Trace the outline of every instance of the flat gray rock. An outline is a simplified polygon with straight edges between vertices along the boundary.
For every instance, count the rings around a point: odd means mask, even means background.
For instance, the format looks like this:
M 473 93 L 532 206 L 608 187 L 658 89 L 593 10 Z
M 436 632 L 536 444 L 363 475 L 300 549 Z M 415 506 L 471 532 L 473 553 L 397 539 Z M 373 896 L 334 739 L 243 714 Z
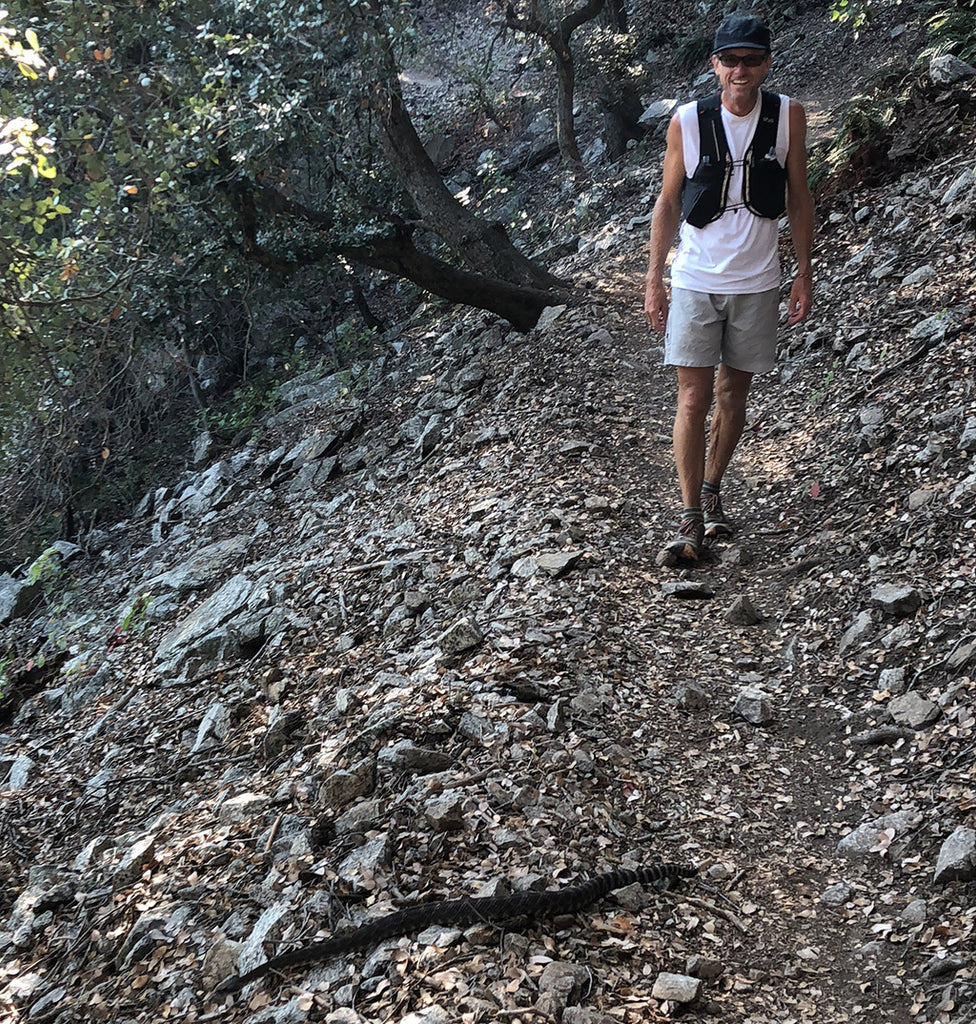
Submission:
M 238 574 L 230 579 L 214 594 L 196 609 L 181 623 L 163 638 L 156 652 L 155 660 L 161 675 L 178 675 L 182 666 L 194 655 L 205 657 L 216 653 L 216 647 L 211 651 L 205 642 L 219 629 L 245 608 L 254 588 L 254 583 L 244 575 Z
M 976 416 L 970 416 L 967 419 L 960 437 L 958 445 L 959 449 L 966 452 L 970 452 L 976 450 Z
M 932 60 L 929 67 L 929 76 L 936 85 L 949 85 L 969 77 L 976 76 L 976 68 L 952 54 L 946 54 Z
M 906 906 L 899 916 L 902 921 L 910 926 L 917 926 L 923 924 L 927 918 L 927 902 L 923 899 L 916 899 Z
M 692 1003 L 698 1000 L 702 992 L 703 984 L 701 979 L 690 976 L 666 972 L 662 972 L 656 977 L 651 996 L 656 999 L 682 1003 Z
M 0 624 L 5 624 L 10 621 L 28 614 L 43 596 L 43 591 L 40 582 L 31 585 L 25 581 L 18 580 L 8 574 L 2 574 L 0 578 Z
M 337 811 L 347 807 L 359 798 L 372 792 L 375 786 L 375 761 L 371 756 L 361 760 L 349 769 L 340 769 L 329 774 L 323 781 L 318 791 L 318 802 Z
M 976 879 L 976 829 L 960 826 L 944 842 L 940 850 L 935 870 L 934 881 L 938 883 L 956 880 L 969 881 Z
M 214 580 L 222 578 L 227 570 L 239 564 L 246 555 L 253 540 L 250 536 L 241 535 L 207 545 L 173 569 L 147 580 L 141 587 L 153 593 L 158 588 L 173 590 L 198 590 L 212 585 Z
M 417 746 L 409 740 L 402 740 L 390 747 L 383 748 L 378 755 L 378 762 L 401 770 L 414 771 L 420 774 L 429 774 L 446 770 L 454 766 L 454 759 L 448 754 L 441 751 Z
M 26 790 L 32 770 L 35 766 L 35 761 L 26 754 L 21 754 L 12 762 L 6 782 L 6 788 L 14 792 Z
M 905 810 L 892 813 L 863 823 L 840 840 L 836 851 L 838 856 L 853 860 L 861 860 L 884 853 L 900 836 L 920 823 L 923 817 L 917 811 Z
M 255 793 L 243 793 L 228 799 L 221 804 L 218 814 L 219 821 L 223 824 L 234 824 L 257 818 L 262 814 L 270 803 L 270 799 L 267 795 Z
M 337 873 L 338 877 L 360 889 L 364 888 L 363 883 L 368 880 L 371 884 L 377 874 L 389 868 L 390 860 L 390 845 L 388 833 L 383 833 L 378 837 L 366 843 L 348 855 L 339 866 Z
M 907 586 L 897 586 L 889 584 L 882 584 L 873 588 L 871 592 L 871 602 L 885 613 L 890 615 L 903 616 L 914 614 L 922 604 L 922 596 L 916 588 Z
M 440 634 L 436 640 L 437 645 L 446 656 L 461 653 L 478 646 L 484 640 L 484 634 L 478 623 L 472 617 L 463 617 L 454 623 Z
M 546 553 L 537 557 L 538 568 L 553 577 L 557 577 L 573 569 L 579 563 L 583 552 L 577 551 Z
M 264 910 L 256 922 L 249 936 L 241 945 L 237 960 L 237 973 L 244 973 L 256 967 L 267 960 L 268 956 L 264 949 L 264 942 L 281 921 L 292 913 L 288 900 L 282 900 Z
M 917 691 L 910 691 L 892 699 L 888 705 L 888 711 L 891 717 L 897 724 L 915 729 L 920 729 L 935 722 L 941 715 L 941 710 L 938 704 L 926 698 Z
M 763 617 L 747 595 L 739 595 L 724 613 L 724 618 L 729 624 L 746 627 L 756 625 L 762 622 Z
M 844 882 L 837 882 L 827 887 L 820 895 L 820 901 L 826 905 L 832 907 L 839 907 L 844 905 L 853 895 L 853 890 L 851 886 Z
M 686 965 L 686 974 L 692 977 L 707 980 L 715 980 L 725 972 L 725 965 L 721 960 L 697 954 L 688 957 Z
M 584 988 L 590 981 L 590 971 L 582 964 L 553 961 L 545 965 L 539 981 L 540 994 L 550 993 L 565 1001 L 563 1005 L 577 1003 Z
M 872 629 L 872 619 L 870 611 L 862 611 L 857 616 L 854 621 L 841 637 L 838 652 L 842 654 L 865 639 Z
M 733 712 L 754 725 L 765 725 L 771 723 L 774 719 L 774 714 L 769 696 L 756 687 L 749 686 L 743 689 L 737 697 L 733 707 Z
M 463 829 L 465 822 L 464 799 L 461 793 L 454 791 L 448 791 L 428 801 L 423 812 L 425 818 L 436 831 L 445 832 Z

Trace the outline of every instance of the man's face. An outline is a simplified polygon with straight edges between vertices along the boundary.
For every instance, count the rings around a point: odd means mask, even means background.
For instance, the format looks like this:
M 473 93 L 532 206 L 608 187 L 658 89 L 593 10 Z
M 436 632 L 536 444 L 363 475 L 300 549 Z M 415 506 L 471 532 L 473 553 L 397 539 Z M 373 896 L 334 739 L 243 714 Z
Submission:
M 771 54 L 766 51 L 746 48 L 733 48 L 712 56 L 712 65 L 724 91 L 731 94 L 749 94 L 758 89 L 768 73 L 771 65 Z M 750 67 L 743 59 L 755 65 Z M 730 62 L 733 66 L 726 66 Z

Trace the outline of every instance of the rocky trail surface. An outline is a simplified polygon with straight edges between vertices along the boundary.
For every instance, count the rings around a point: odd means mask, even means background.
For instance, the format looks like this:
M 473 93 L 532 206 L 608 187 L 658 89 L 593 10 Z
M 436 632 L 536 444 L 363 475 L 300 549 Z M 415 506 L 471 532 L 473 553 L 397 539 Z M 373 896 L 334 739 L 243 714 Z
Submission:
M 674 388 L 640 310 L 647 224 L 659 177 L 659 159 L 602 172 L 581 199 L 600 212 L 555 270 L 588 285 L 589 302 L 551 310 L 528 336 L 465 310 L 405 331 L 403 349 L 337 374 L 292 380 L 254 445 L 215 456 L 203 443 L 183 483 L 151 494 L 132 518 L 80 549 L 64 544 L 0 589 L 10 663 L 0 739 L 0 1016 L 11 1021 L 454 1022 L 558 1020 L 573 1024 L 689 1019 L 759 1022 L 971 1022 L 976 861 L 973 576 L 976 569 L 976 410 L 972 289 L 976 212 L 972 119 L 960 119 L 968 143 L 877 188 L 846 190 L 821 209 L 815 318 L 782 336 L 781 366 L 756 386 L 749 424 L 724 494 L 739 531 L 698 568 L 675 571 L 655 564 L 660 541 L 675 524 L 669 437 Z M 214 987 L 275 954 L 419 901 L 571 886 L 601 872 L 659 861 L 697 862 L 700 876 L 664 890 L 632 885 L 567 918 L 511 926 L 435 927 L 217 996 Z M 955 86 L 959 111 L 974 91 Z

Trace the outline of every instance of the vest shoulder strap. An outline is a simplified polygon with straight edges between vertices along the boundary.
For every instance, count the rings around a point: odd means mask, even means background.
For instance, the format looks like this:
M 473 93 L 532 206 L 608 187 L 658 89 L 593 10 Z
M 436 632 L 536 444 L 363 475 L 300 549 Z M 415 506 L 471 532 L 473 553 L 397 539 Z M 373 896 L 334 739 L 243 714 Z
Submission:
M 755 153 L 759 160 L 775 160 L 775 155 L 781 104 L 781 99 L 779 94 L 761 90 L 761 105 L 759 119 L 750 148 L 750 152 Z
M 708 97 L 698 100 L 697 107 L 699 134 L 699 158 L 701 163 L 716 165 L 729 159 L 728 145 L 721 117 L 721 93 L 715 93 Z

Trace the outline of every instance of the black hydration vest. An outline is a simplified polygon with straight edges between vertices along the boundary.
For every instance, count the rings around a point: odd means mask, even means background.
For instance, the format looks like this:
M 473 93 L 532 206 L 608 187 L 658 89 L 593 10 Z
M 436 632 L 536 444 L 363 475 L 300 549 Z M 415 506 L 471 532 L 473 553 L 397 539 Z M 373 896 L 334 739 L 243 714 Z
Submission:
M 697 102 L 700 157 L 694 176 L 685 178 L 682 203 L 682 217 L 695 227 L 701 228 L 721 217 L 725 210 L 733 164 L 721 115 L 721 93 Z M 746 208 L 757 216 L 776 220 L 785 213 L 787 174 L 777 160 L 775 152 L 781 101 L 779 95 L 762 90 L 759 120 L 753 137 L 744 157 L 743 178 L 743 201 Z

